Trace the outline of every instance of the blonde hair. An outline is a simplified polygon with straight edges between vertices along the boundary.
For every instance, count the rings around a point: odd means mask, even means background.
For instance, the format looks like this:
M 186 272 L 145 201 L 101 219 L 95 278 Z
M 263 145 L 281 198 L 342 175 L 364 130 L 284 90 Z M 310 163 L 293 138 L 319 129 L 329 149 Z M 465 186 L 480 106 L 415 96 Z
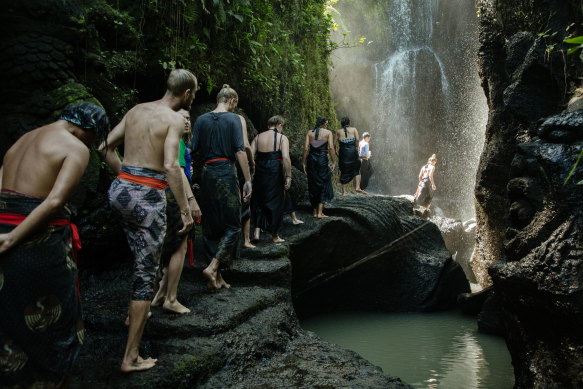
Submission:
M 281 124 L 285 124 L 285 120 L 279 115 L 275 115 L 268 120 L 267 124 L 268 128 L 276 127 L 277 125 Z
M 433 161 L 437 161 L 436 154 L 432 154 L 432 156 L 428 159 L 428 163 L 432 162 Z
M 227 84 L 224 84 L 217 96 L 217 103 L 225 103 L 234 98 L 234 99 L 238 100 L 238 93 Z
M 171 71 L 167 80 L 167 90 L 171 92 L 173 96 L 181 96 L 186 90 L 190 89 L 194 93 L 197 87 L 197 80 L 195 76 L 189 71 L 184 69 L 175 69 Z

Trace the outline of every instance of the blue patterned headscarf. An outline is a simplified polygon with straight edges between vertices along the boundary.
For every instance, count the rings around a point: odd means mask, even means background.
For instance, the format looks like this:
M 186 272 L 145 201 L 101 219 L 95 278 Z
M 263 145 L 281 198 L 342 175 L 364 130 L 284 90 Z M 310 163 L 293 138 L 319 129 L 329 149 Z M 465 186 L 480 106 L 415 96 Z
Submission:
M 65 120 L 85 130 L 88 130 L 94 132 L 99 140 L 106 139 L 110 129 L 109 120 L 103 108 L 91 102 L 81 102 L 67 107 L 62 111 L 58 119 L 61 120 Z

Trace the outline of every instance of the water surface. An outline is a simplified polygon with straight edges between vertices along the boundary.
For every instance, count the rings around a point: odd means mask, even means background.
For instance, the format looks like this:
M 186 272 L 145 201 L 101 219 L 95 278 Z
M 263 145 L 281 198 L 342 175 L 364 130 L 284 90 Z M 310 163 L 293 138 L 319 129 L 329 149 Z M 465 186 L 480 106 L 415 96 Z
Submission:
M 399 378 L 416 388 L 479 389 L 512 389 L 514 382 L 513 372 L 510 356 L 503 339 L 499 337 L 478 333 L 476 319 L 454 312 L 424 314 L 414 313 L 365 313 L 359 312 L 327 314 L 302 321 L 302 327 L 315 333 L 323 339 L 355 351 L 371 362 L 381 367 L 385 373 Z

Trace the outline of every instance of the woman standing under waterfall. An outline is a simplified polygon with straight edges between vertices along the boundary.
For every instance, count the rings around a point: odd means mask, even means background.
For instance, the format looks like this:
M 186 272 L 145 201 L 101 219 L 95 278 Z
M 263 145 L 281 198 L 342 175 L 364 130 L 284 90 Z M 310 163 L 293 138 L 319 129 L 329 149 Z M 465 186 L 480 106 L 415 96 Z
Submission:
M 422 167 L 419 176 L 419 182 L 415 196 L 415 203 L 425 207 L 430 208 L 432 197 L 433 199 L 433 193 L 436 189 L 433 176 L 435 171 L 435 166 L 437 161 L 436 154 L 433 154 L 428 160 L 427 164 Z M 431 183 L 431 186 L 428 184 Z
M 342 128 L 336 131 L 336 146 L 338 149 L 338 157 L 339 167 L 341 172 L 340 181 L 342 185 L 342 195 L 346 194 L 346 187 L 348 183 L 354 179 L 355 188 L 356 192 L 362 193 L 366 193 L 361 189 L 360 184 L 361 179 L 360 172 L 361 163 L 359 157 L 359 152 L 358 147 L 359 137 L 358 130 L 354 127 L 350 127 L 350 120 L 347 116 L 341 119 Z
M 331 180 L 332 173 L 336 164 L 336 156 L 334 148 L 329 148 L 333 143 L 333 137 L 332 132 L 326 129 L 327 121 L 324 117 L 318 116 L 315 127 L 306 134 L 303 156 L 303 168 L 308 178 L 308 183 L 309 197 L 313 210 L 313 216 L 317 218 L 323 218 L 328 217 L 323 214 L 324 203 L 333 199 L 334 195 Z M 328 153 L 329 151 L 333 162 L 331 169 L 328 165 Z

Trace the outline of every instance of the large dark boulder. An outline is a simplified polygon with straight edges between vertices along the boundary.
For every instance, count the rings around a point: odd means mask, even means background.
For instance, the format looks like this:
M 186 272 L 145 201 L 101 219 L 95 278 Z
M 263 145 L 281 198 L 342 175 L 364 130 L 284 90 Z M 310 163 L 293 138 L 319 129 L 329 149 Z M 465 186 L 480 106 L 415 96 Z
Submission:
M 412 205 L 410 201 L 383 196 L 346 195 L 335 199 L 332 204 L 326 206 L 325 213 L 331 217 L 324 219 L 308 218 L 301 233 L 289 236 L 290 254 L 294 270 L 293 285 L 294 304 L 300 316 L 335 310 L 429 311 L 445 309 L 455 307 L 458 293 L 469 292 L 469 284 L 461 267 L 452 258 L 444 243 L 441 233 L 434 223 L 412 216 Z M 288 229 L 281 232 L 284 238 L 293 233 Z

